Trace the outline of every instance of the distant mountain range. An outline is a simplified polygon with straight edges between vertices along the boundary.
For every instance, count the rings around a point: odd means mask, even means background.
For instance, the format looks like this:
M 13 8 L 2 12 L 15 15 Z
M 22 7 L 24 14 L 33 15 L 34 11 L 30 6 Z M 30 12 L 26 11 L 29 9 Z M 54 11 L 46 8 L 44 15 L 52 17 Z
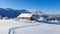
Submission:
M 0 18 L 8 17 L 9 18 L 15 18 L 22 13 L 32 13 L 30 12 L 29 11 L 24 9 L 20 10 L 17 10 L 9 8 L 3 9 L 5 8 L 0 8 Z M 46 14 L 40 11 L 36 11 L 36 15 L 37 14 L 47 19 L 48 20 L 55 20 L 56 19 L 60 21 L 60 14 L 52 15 Z
M 16 10 L 9 8 L 3 9 L 5 8 L 0 8 L 0 15 L 2 18 L 5 17 L 12 18 L 16 18 L 19 14 L 24 13 L 31 13 L 29 12 L 28 11 L 23 9 L 21 10 Z

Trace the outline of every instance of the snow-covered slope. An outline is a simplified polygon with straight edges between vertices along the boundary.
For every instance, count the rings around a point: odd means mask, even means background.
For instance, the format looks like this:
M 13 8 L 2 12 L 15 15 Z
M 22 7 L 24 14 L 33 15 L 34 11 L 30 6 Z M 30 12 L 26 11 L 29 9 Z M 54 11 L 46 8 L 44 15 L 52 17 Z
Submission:
M 58 25 L 51 25 L 45 24 L 41 24 L 37 26 L 33 26 L 22 28 L 20 28 L 15 30 L 15 34 L 60 34 L 60 26 Z
M 37 23 L 31 23 L 19 21 L 13 20 L 0 20 L 0 34 L 8 34 L 10 28 L 19 27 L 21 27 L 23 28 L 14 29 L 16 30 L 15 31 L 15 34 L 60 34 L 60 25 L 50 24 L 41 23 L 35 22 Z M 29 27 L 24 27 L 21 26 L 27 26 Z M 36 26 L 33 26 L 34 24 Z M 30 26 L 31 24 L 32 26 Z

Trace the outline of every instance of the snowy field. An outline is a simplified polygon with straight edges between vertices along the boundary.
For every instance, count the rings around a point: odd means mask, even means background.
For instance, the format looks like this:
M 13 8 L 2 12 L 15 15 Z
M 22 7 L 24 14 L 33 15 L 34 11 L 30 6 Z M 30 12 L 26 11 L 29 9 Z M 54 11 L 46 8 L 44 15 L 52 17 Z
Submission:
M 8 31 L 9 33 L 9 29 L 16 27 L 21 27 L 14 30 L 16 32 L 13 34 L 60 34 L 60 25 L 52 24 L 40 23 L 37 22 L 33 23 L 24 22 L 20 21 L 12 20 L 0 20 L 0 34 L 9 34 Z M 24 27 L 23 28 L 23 26 L 24 26 Z

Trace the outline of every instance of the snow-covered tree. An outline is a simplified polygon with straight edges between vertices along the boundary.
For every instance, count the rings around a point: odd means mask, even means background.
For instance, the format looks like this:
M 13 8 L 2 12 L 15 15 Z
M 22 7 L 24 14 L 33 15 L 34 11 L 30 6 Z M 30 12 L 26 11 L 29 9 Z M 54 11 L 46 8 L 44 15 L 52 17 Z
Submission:
M 40 17 L 39 19 L 40 21 L 44 21 L 46 19 L 44 17 Z

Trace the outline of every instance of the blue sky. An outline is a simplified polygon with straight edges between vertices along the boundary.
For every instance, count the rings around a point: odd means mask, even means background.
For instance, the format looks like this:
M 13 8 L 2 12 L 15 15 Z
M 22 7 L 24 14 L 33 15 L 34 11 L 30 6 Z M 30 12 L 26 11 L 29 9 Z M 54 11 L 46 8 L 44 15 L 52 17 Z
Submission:
M 53 13 L 51 14 L 56 13 L 58 13 L 56 14 L 60 13 L 60 0 L 0 0 L 0 8 L 7 8 L 20 9 L 26 9 L 27 10 L 36 8 L 34 9 L 36 9 L 46 13 Z

